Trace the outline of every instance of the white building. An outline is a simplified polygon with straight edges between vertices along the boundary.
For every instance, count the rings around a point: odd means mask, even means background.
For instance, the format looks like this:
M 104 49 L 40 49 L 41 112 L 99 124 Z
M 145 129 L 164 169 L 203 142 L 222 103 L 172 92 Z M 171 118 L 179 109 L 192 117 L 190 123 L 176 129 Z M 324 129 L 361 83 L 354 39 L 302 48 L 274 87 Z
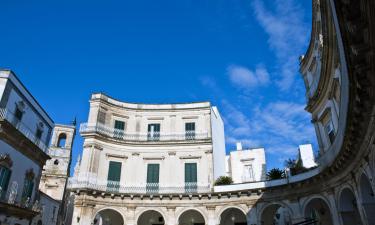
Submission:
M 34 217 L 39 214 L 39 206 L 38 202 L 39 196 L 38 188 L 43 166 L 49 158 L 48 151 L 48 146 L 54 125 L 53 121 L 23 85 L 13 72 L 6 70 L 1 70 L 0 73 L 0 171 L 0 224 L 30 224 Z
M 228 176 L 232 177 L 234 184 L 242 183 L 262 181 L 266 180 L 266 165 L 265 152 L 264 148 L 248 149 L 243 149 L 241 143 L 237 143 L 237 147 L 236 151 L 231 151 L 229 155 L 226 158 L 226 170 Z
M 311 144 L 307 144 L 303 145 L 300 145 L 299 148 L 299 153 L 297 158 L 297 162 L 301 161 L 302 166 L 307 169 L 309 169 L 317 166 L 314 155 L 313 149 Z
M 71 179 L 70 183 L 72 188 L 79 186 L 84 182 L 88 182 L 100 189 L 116 192 L 129 192 L 133 191 L 146 193 L 198 191 L 206 192 L 211 189 L 216 178 L 225 174 L 225 147 L 223 122 L 217 109 L 208 102 L 180 104 L 165 104 L 155 105 L 123 103 L 101 94 L 93 94 L 90 103 L 90 110 L 88 123 L 82 124 L 80 131 L 84 139 L 84 148 L 78 176 Z
M 66 202 L 69 197 L 69 193 L 66 192 L 67 181 L 70 174 L 71 160 L 73 143 L 75 135 L 75 124 L 71 125 L 58 125 L 56 124 L 53 130 L 53 133 L 49 150 L 49 154 L 51 159 L 47 161 L 43 169 L 41 180 L 39 187 L 41 192 L 40 203 L 42 207 L 42 215 L 40 215 L 42 223 L 50 225 L 61 224 L 66 214 Z

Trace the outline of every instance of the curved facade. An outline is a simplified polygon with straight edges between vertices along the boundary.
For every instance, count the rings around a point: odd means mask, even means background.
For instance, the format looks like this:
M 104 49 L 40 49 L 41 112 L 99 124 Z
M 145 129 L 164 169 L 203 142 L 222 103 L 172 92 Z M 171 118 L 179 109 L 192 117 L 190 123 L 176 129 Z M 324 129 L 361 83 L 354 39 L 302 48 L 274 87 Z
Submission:
M 70 188 L 75 194 L 73 224 L 126 224 L 130 225 L 163 224 L 171 225 L 184 224 L 206 224 L 210 225 L 229 224 L 319 224 L 330 225 L 363 224 L 368 225 L 375 224 L 375 200 L 374 196 L 375 156 L 374 152 L 375 124 L 374 42 L 374 2 L 363 0 L 313 0 L 313 26 L 310 45 L 305 56 L 301 58 L 301 73 L 305 82 L 307 102 L 306 110 L 311 113 L 319 144 L 319 152 L 318 167 L 305 173 L 289 177 L 283 180 L 267 181 L 224 186 L 214 186 L 213 181 L 220 173 L 214 174 L 222 168 L 214 168 L 215 157 L 221 158 L 221 141 L 214 143 L 224 135 L 213 132 L 212 116 L 215 112 L 208 103 L 165 105 L 142 105 L 122 103 L 102 95 L 93 95 L 88 123 L 81 128 L 81 133 L 85 140 L 83 157 L 77 175 L 86 172 L 106 173 L 108 168 L 102 170 L 99 157 L 114 158 L 126 161 L 133 157 L 141 157 L 142 161 L 152 160 L 162 161 L 172 156 L 178 158 L 171 163 L 179 161 L 201 160 L 208 172 L 189 186 L 185 180 L 178 178 L 183 172 L 183 165 L 169 172 L 171 177 L 177 177 L 176 184 L 161 191 L 163 185 L 144 185 L 145 189 L 125 189 L 120 192 L 121 186 L 103 184 L 101 189 L 89 182 L 91 174 L 87 174 L 86 185 L 79 185 L 75 177 L 70 180 Z M 198 113 L 194 115 L 181 115 L 188 120 L 194 118 L 198 120 L 193 139 L 186 132 L 189 121 L 180 124 L 180 131 L 162 131 L 162 127 L 152 126 L 129 127 L 129 134 L 97 126 L 98 122 L 108 124 L 115 122 L 101 112 L 103 103 L 106 112 L 125 111 L 117 114 L 122 115 L 129 113 L 128 119 L 138 119 L 134 114 L 150 112 Z M 120 145 L 129 147 L 118 149 L 118 153 L 104 153 L 108 148 Z M 166 144 L 173 142 L 181 151 L 167 149 Z M 152 147 L 160 152 L 155 155 L 146 150 Z M 154 120 L 160 120 L 160 115 L 151 115 Z M 141 168 L 132 167 L 127 170 L 137 171 Z M 117 127 L 122 129 L 122 123 L 117 122 Z M 144 123 L 140 122 L 134 124 L 158 124 L 156 123 Z M 162 132 L 169 133 L 163 138 Z M 188 149 L 197 148 L 193 152 Z

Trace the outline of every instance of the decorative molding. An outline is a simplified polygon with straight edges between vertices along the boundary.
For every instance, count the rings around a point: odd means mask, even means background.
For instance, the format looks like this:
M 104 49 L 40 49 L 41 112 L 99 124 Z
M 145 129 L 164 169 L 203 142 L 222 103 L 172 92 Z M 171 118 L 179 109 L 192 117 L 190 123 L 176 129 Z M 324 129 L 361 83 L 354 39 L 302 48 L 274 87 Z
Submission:
M 151 118 L 147 118 L 147 120 L 163 120 L 166 118 L 162 117 L 149 117 Z
M 143 160 L 163 160 L 166 158 L 163 156 L 161 157 L 144 157 Z
M 103 147 L 97 144 L 88 144 L 84 145 L 84 148 L 93 148 L 99 150 L 103 150 Z
M 28 170 L 25 172 L 25 178 L 28 180 L 33 180 L 35 178 L 35 174 L 32 168 Z
M 107 157 L 116 158 L 124 159 L 128 159 L 128 156 L 124 155 L 113 154 L 107 153 L 106 155 Z
M 253 161 L 256 159 L 254 158 L 244 158 L 246 159 L 242 159 L 239 161 L 244 162 Z
M 182 117 L 182 119 L 186 120 L 191 119 L 199 119 L 199 116 L 184 116 L 186 117 Z
M 13 162 L 9 154 L 7 153 L 3 154 L 1 154 L 0 157 L 0 165 L 3 166 L 7 167 L 9 169 L 13 166 Z
M 200 159 L 203 157 L 201 156 L 181 156 L 180 158 L 181 160 L 192 159 Z

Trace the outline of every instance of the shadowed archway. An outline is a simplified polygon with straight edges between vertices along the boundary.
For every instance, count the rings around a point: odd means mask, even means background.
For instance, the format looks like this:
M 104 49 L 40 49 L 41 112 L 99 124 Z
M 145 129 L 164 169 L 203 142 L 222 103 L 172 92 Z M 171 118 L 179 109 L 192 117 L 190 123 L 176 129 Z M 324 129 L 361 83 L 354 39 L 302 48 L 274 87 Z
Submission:
M 187 211 L 186 211 L 179 217 L 178 222 L 179 225 L 205 225 L 206 223 L 206 222 L 202 214 L 199 212 L 195 210 L 189 210 Z

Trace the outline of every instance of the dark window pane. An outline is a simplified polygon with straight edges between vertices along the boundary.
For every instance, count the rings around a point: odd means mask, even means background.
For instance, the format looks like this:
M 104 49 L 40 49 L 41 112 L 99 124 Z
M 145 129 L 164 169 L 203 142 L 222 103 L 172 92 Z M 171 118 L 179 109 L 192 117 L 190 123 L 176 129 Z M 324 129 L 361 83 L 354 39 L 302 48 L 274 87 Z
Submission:
M 189 193 L 193 192 L 193 193 L 197 191 L 197 164 L 195 163 L 186 163 L 185 166 L 185 191 Z
M 185 136 L 186 140 L 194 140 L 195 138 L 195 123 L 186 123 L 185 126 Z
M 107 186 L 107 190 L 110 192 L 118 192 L 119 190 L 120 185 L 121 173 L 122 163 L 118 162 L 110 161 L 109 166 Z
M 126 122 L 116 120 L 114 126 L 114 138 L 121 139 L 124 137 L 125 123 Z
M 160 165 L 158 164 L 148 164 L 147 171 L 147 182 L 146 191 L 148 192 L 157 193 L 159 189 L 159 179 Z

